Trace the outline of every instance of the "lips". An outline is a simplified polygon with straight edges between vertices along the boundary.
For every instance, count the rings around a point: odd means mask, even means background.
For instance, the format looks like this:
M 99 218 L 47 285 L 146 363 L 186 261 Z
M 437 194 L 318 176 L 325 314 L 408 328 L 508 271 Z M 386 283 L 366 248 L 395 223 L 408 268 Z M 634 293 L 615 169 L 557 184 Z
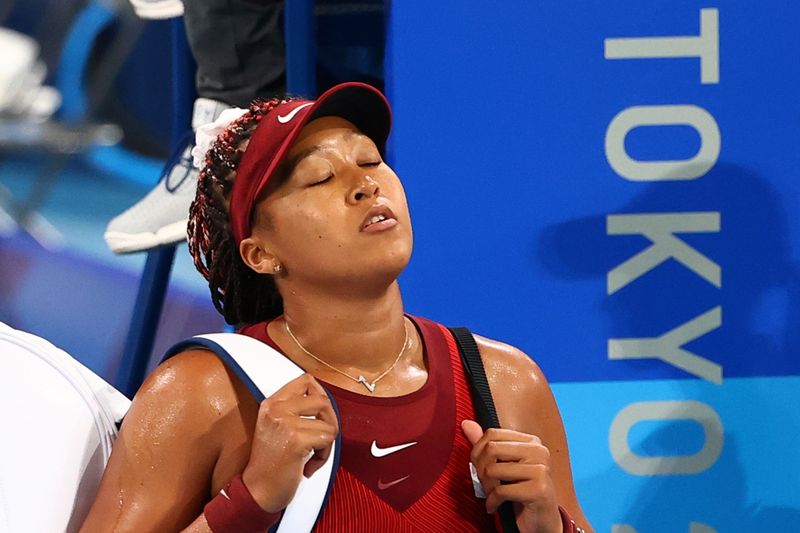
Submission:
M 390 228 L 397 224 L 397 221 L 395 215 L 389 207 L 384 205 L 374 205 L 368 212 L 361 225 L 361 231 L 373 232 L 374 231 L 379 231 Z

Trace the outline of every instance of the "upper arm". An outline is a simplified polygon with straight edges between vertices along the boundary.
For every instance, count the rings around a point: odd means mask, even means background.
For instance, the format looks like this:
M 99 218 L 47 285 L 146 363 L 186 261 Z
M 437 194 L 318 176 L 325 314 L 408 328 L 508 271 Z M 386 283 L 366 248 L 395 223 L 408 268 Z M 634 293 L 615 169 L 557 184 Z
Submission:
M 236 405 L 235 393 L 223 364 L 210 352 L 195 350 L 177 355 L 164 363 L 150 375 L 136 395 L 125 419 L 102 479 L 96 499 L 84 524 L 83 531 L 176 531 L 188 525 L 200 514 L 209 494 L 213 470 L 221 448 L 220 434 Z
M 485 338 L 476 336 L 501 426 L 505 428 L 536 435 L 549 450 L 551 462 L 551 475 L 559 504 L 566 509 L 577 524 L 588 532 L 592 531 L 577 499 L 572 476 L 567 440 L 562 420 L 552 391 L 543 373 L 536 363 L 522 351 L 512 346 Z

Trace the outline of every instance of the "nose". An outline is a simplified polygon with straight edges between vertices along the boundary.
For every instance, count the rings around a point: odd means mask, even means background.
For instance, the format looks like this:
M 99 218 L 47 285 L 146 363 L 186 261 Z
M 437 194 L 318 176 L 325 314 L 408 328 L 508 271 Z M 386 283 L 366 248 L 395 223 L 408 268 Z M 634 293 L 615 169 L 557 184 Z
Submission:
M 360 203 L 362 200 L 376 197 L 379 194 L 380 190 L 379 184 L 373 178 L 365 174 L 361 178 L 357 180 L 355 184 L 348 194 L 348 199 L 349 203 L 354 204 Z

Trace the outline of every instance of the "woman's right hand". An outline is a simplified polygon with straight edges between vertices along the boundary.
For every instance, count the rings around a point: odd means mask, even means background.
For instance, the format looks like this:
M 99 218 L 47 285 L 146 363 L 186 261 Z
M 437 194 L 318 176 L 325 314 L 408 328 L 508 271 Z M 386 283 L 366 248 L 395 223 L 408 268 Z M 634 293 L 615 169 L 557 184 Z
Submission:
M 277 512 L 285 508 L 293 498 L 302 476 L 308 477 L 321 467 L 330 455 L 333 443 L 339 431 L 338 422 L 328 395 L 315 378 L 308 374 L 304 374 L 285 385 L 274 394 L 261 402 L 254 432 L 249 460 L 242 474 L 243 481 L 257 503 L 267 512 Z

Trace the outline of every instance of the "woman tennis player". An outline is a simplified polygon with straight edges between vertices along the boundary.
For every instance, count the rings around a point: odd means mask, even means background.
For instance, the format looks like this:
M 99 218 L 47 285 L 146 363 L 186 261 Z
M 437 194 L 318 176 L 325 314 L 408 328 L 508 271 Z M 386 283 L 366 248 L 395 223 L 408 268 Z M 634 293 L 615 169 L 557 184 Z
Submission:
M 531 358 L 512 346 L 476 336 L 502 429 L 483 431 L 477 423 L 469 386 L 452 334 L 438 323 L 405 314 L 397 278 L 409 261 L 412 248 L 412 228 L 402 183 L 382 158 L 392 116 L 385 98 L 371 86 L 350 82 L 334 87 L 314 102 L 299 99 L 256 101 L 225 128 L 206 154 L 189 222 L 189 247 L 198 268 L 209 283 L 214 303 L 228 323 L 241 326 L 239 332 L 272 346 L 307 372 L 258 404 L 241 380 L 211 351 L 189 348 L 161 364 L 138 391 L 123 426 L 83 531 L 265 531 L 277 523 L 303 477 L 311 475 L 327 459 L 338 433 L 341 437 L 340 461 L 331 492 L 313 530 L 321 532 L 446 532 L 497 531 L 496 511 L 505 502 L 512 502 L 516 524 L 520 532 L 592 531 L 575 496 L 563 424 L 547 381 Z M 442 197 L 443 214 L 452 211 Z

